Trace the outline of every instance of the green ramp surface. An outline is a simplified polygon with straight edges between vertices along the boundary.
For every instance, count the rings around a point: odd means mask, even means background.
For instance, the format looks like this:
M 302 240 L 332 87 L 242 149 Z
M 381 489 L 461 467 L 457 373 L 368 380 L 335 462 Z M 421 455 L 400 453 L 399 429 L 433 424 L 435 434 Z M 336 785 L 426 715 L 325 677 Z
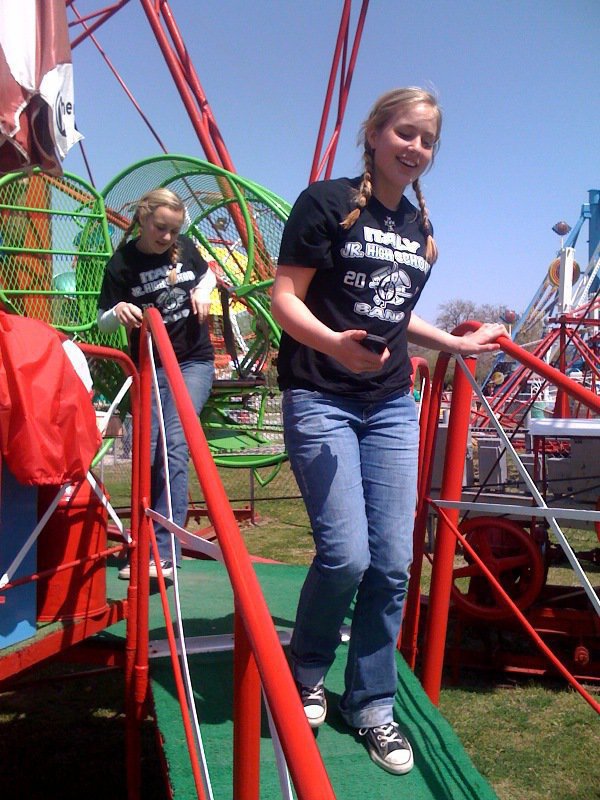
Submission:
M 343 722 L 337 707 L 342 693 L 347 644 L 341 643 L 326 682 L 329 711 L 327 722 L 314 733 L 337 798 L 343 800 L 406 798 L 413 800 L 497 800 L 495 793 L 475 768 L 449 724 L 431 703 L 419 682 L 398 654 L 398 689 L 395 701 L 395 716 L 412 743 L 416 765 L 408 775 L 398 776 L 388 774 L 371 761 L 361 739 Z M 231 652 L 191 654 L 189 663 L 204 747 L 215 800 L 232 798 L 233 688 L 233 657 Z M 217 562 L 185 560 L 178 572 L 186 638 L 233 633 L 233 598 L 226 569 Z M 150 660 L 151 685 L 173 796 L 187 800 L 196 796 L 169 657 Z M 276 628 L 282 632 L 293 628 L 296 603 L 307 568 L 275 564 L 256 564 L 255 568 Z M 281 798 L 274 753 L 264 713 L 261 740 L 261 799 Z M 155 640 L 165 639 L 165 628 L 157 595 L 151 598 L 150 638 Z

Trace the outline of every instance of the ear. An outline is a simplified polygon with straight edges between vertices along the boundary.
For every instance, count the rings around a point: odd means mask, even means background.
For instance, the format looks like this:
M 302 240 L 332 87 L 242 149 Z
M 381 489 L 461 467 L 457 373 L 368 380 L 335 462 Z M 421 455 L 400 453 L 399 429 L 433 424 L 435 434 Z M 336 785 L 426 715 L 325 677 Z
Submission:
M 365 138 L 372 152 L 376 150 L 377 143 L 379 136 L 379 132 L 375 129 L 366 132 Z

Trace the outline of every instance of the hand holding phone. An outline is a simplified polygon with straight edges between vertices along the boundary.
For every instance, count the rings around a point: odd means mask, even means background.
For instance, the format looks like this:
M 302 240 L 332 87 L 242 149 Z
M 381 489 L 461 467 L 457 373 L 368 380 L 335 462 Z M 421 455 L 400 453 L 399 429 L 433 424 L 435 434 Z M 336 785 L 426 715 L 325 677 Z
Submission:
M 387 340 L 383 337 L 372 334 L 367 334 L 359 343 L 368 350 L 381 355 L 385 350 L 387 346 Z

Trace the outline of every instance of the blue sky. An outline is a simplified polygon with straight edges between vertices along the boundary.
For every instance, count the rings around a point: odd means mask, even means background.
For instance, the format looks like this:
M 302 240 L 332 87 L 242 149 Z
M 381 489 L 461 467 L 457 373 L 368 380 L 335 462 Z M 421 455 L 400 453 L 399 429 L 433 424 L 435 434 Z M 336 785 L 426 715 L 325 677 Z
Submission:
M 562 218 L 574 226 L 591 189 L 600 189 L 600 56 L 598 51 L 599 0 L 423 0 L 418 4 L 395 0 L 371 0 L 333 175 L 358 175 L 361 155 L 356 146 L 357 131 L 376 96 L 395 86 L 419 85 L 436 91 L 445 114 L 442 144 L 433 170 L 424 177 L 423 184 L 441 255 L 416 312 L 433 321 L 439 304 L 455 298 L 498 304 L 524 311 L 561 244 L 551 226 Z M 343 0 L 170 0 L 170 4 L 238 174 L 259 182 L 291 202 L 307 184 Z M 90 41 L 73 51 L 76 117 L 98 189 L 134 161 L 160 152 Z M 97 32 L 98 39 L 171 152 L 203 158 L 203 153 L 139 4 L 133 0 Z M 87 176 L 77 146 L 65 158 L 64 170 Z M 588 261 L 587 224 L 578 240 L 576 258 L 583 265 Z M 103 6 L 102 0 L 76 0 L 81 15 Z

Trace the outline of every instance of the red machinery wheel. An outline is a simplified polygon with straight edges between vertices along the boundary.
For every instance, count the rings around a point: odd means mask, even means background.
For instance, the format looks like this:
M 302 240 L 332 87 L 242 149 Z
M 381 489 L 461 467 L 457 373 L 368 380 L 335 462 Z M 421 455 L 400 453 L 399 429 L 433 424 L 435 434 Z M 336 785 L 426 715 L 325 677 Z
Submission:
M 483 516 L 466 520 L 458 527 L 476 553 L 520 610 L 526 610 L 539 595 L 545 580 L 545 571 L 542 553 L 532 537 L 518 523 L 508 519 Z M 465 550 L 465 566 L 456 567 L 453 572 L 452 597 L 457 608 L 467 614 L 485 620 L 497 620 L 509 618 L 512 612 L 503 602 L 479 567 Z

